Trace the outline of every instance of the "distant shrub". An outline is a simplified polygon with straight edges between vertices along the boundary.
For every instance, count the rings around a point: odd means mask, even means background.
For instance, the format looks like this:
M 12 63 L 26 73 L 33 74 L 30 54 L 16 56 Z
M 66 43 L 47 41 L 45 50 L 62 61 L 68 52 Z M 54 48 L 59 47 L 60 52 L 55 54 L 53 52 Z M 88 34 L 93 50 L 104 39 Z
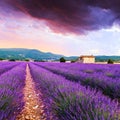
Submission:
M 113 60 L 110 59 L 106 62 L 109 64 L 113 64 L 114 63 Z
M 60 62 L 66 62 L 65 58 L 63 57 L 61 57 L 60 60 Z
M 0 57 L 0 61 L 5 59 L 1 58 Z
M 17 61 L 14 59 L 9 59 L 9 61 Z
M 40 62 L 47 62 L 44 60 L 40 60 Z
M 39 62 L 39 60 L 34 60 L 34 62 Z
M 44 60 L 34 60 L 34 62 L 47 62 Z
M 26 62 L 30 61 L 28 60 L 30 59 L 25 59 Z
M 71 60 L 71 63 L 75 63 L 76 61 L 75 60 Z

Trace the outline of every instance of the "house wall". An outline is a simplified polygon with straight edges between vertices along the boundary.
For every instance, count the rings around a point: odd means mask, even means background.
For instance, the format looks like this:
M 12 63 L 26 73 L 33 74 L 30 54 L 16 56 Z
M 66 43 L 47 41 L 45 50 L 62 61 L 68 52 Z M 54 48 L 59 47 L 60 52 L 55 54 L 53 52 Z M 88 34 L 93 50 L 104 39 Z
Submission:
M 75 62 L 78 62 L 83 63 L 83 59 L 77 58 L 79 59 Z
M 82 58 L 78 58 L 77 62 L 84 63 L 95 63 L 95 58 L 92 58 L 86 57 L 84 58 L 80 59 Z
M 95 58 L 83 58 L 83 63 L 95 63 Z

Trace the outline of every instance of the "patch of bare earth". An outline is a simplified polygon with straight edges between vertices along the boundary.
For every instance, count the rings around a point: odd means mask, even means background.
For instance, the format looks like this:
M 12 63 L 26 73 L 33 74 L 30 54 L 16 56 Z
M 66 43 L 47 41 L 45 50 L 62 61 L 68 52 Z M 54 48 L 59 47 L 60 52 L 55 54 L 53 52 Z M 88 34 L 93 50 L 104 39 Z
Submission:
M 24 108 L 20 114 L 20 115 L 17 116 L 16 120 L 46 120 L 43 108 L 44 108 L 44 104 L 43 104 L 42 100 L 39 99 L 39 94 L 41 93 L 37 94 L 35 90 L 35 85 L 33 81 L 30 73 L 29 67 L 27 64 L 26 71 L 26 78 L 25 85 L 26 83 L 24 90 L 24 100 L 25 104 Z

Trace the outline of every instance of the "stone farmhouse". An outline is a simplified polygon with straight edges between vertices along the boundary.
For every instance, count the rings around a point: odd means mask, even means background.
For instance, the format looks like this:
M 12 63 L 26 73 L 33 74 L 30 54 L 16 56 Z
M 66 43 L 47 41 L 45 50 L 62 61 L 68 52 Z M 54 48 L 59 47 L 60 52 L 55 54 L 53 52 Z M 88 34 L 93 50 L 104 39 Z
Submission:
M 91 56 L 80 56 L 77 60 L 76 62 L 83 63 L 95 63 L 95 58 L 92 54 Z

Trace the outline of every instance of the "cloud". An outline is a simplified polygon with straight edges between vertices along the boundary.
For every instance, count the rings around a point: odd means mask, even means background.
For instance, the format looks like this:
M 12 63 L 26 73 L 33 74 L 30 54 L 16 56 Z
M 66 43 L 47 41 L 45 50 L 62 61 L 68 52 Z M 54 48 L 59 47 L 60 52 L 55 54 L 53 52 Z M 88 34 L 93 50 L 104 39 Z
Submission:
M 67 33 L 85 34 L 85 33 L 89 31 L 96 30 L 104 28 L 108 28 L 112 26 L 115 23 L 120 23 L 120 1 L 118 0 L 1 0 L 0 3 L 2 10 L 7 16 L 8 12 L 8 11 L 17 13 L 13 15 L 20 17 L 21 13 L 23 13 L 34 18 L 38 18 L 37 19 L 46 21 L 46 23 L 50 28 L 56 32 Z

